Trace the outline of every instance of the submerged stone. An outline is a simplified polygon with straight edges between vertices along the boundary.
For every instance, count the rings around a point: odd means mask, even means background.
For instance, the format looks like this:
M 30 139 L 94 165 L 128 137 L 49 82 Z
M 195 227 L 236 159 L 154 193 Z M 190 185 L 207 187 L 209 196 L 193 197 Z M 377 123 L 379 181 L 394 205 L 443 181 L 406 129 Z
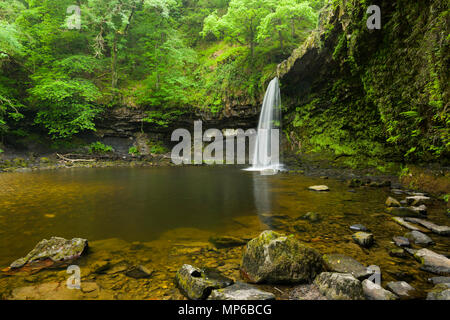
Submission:
M 329 187 L 325 185 L 318 185 L 316 186 L 312 186 L 308 187 L 309 190 L 322 192 L 326 191 L 330 191 Z
M 369 300 L 397 300 L 398 296 L 376 284 L 371 281 L 366 279 L 362 283 L 364 293 L 365 297 Z
M 446 276 L 450 276 L 450 259 L 449 259 L 443 255 L 434 252 L 428 249 L 421 249 L 416 252 L 414 256 L 421 264 L 420 269 L 433 273 L 440 275 Z
M 227 287 L 233 284 L 233 280 L 222 276 L 219 272 L 208 269 L 201 269 L 185 264 L 177 271 L 175 278 L 175 283 L 183 295 L 192 300 L 202 300 L 207 298 L 214 289 L 219 289 Z
M 319 291 L 329 299 L 334 300 L 365 300 L 363 288 L 361 282 L 354 277 L 350 274 L 338 273 L 323 272 L 314 280 L 314 284 L 319 288 Z
M 241 282 L 237 282 L 232 285 L 222 289 L 218 289 L 212 290 L 208 300 L 275 300 L 275 295 L 269 292 L 264 291 L 259 289 L 254 286 Z
M 350 226 L 350 229 L 354 231 L 362 231 L 364 232 L 371 231 L 363 225 L 361 224 L 357 224 Z
M 320 215 L 317 213 L 313 212 L 309 212 L 300 218 L 300 219 L 309 221 L 314 223 L 315 222 L 319 222 L 321 219 Z
M 10 265 L 11 269 L 15 269 L 23 267 L 23 266 L 48 259 L 55 263 L 62 263 L 60 262 L 68 263 L 80 257 L 85 251 L 88 246 L 88 242 L 86 239 L 76 238 L 69 240 L 57 237 L 53 237 L 49 240 L 45 239 L 38 243 L 33 250 L 26 255 L 26 256 L 15 261 Z
M 408 238 L 404 237 L 396 236 L 392 238 L 396 246 L 397 245 L 399 247 L 408 247 L 410 246 L 410 242 Z
M 397 249 L 392 249 L 389 251 L 389 255 L 393 257 L 396 257 L 403 258 L 407 257 L 406 251 L 404 249 L 400 248 L 395 248 Z
M 417 217 L 419 216 L 419 212 L 418 211 L 408 207 L 389 207 L 385 209 L 386 212 L 394 216 L 401 217 Z
M 154 272 L 141 265 L 137 265 L 139 266 L 134 266 L 129 269 L 125 274 L 128 276 L 136 279 L 147 278 L 151 277 L 153 273 Z
M 223 248 L 229 248 L 241 246 L 246 245 L 247 241 L 243 239 L 230 236 L 219 236 L 215 237 L 211 237 L 209 240 L 217 249 Z
M 367 248 L 373 245 L 374 239 L 373 234 L 364 232 L 358 232 L 354 234 L 353 233 L 352 237 L 355 242 L 360 245 Z
M 340 254 L 327 254 L 323 256 L 324 263 L 325 261 L 325 266 L 328 271 L 335 272 L 351 274 L 356 278 L 361 280 L 370 276 L 371 274 L 364 265 L 363 265 L 356 260 L 348 256 Z
M 241 273 L 244 279 L 253 283 L 290 283 L 311 282 L 323 269 L 323 261 L 321 256 L 317 251 L 302 244 L 292 236 L 287 236 L 271 231 L 264 231 L 260 236 L 248 242 L 243 255 L 241 265 Z

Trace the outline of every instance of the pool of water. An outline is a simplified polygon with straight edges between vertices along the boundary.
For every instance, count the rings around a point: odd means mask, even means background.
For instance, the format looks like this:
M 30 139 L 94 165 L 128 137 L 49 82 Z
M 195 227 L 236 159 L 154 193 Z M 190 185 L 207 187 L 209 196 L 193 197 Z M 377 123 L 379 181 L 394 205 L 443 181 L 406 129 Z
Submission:
M 116 239 L 129 244 L 141 243 L 154 250 L 145 252 L 149 266 L 155 269 L 167 268 L 167 272 L 160 270 L 161 282 L 166 281 L 167 292 L 151 295 L 161 297 L 172 289 L 171 280 L 176 269 L 184 263 L 198 263 L 215 264 L 214 260 L 222 260 L 217 266 L 232 265 L 236 278 L 241 248 L 225 251 L 230 254 L 229 262 L 221 252 L 201 255 L 198 250 L 185 248 L 206 246 L 210 236 L 220 234 L 250 238 L 267 229 L 276 229 L 281 232 L 294 234 L 300 240 L 324 253 L 344 253 L 367 265 L 377 265 L 382 268 L 384 282 L 406 277 L 410 283 L 424 290 L 430 287 L 425 280 L 432 275 L 418 270 L 418 265 L 414 260 L 389 257 L 388 250 L 394 247 L 392 237 L 409 231 L 394 223 L 384 211 L 384 201 L 391 192 L 389 188 L 373 188 L 365 187 L 351 190 L 342 182 L 331 179 L 327 180 L 286 173 L 271 176 L 245 171 L 241 168 L 224 166 L 206 167 L 188 167 L 73 169 L 27 173 L 4 173 L 0 175 L 0 267 L 6 267 L 14 260 L 25 255 L 42 239 L 57 236 L 68 238 L 82 237 L 106 250 L 115 251 L 102 242 L 106 239 Z M 357 223 L 365 224 L 373 232 L 376 243 L 371 249 L 362 249 L 352 241 L 349 226 Z M 282 225 L 268 218 L 267 214 L 285 216 L 294 219 L 310 211 L 319 213 L 321 220 L 315 223 L 299 220 L 300 229 L 286 223 Z M 450 220 L 445 214 L 445 205 L 436 200 L 429 207 L 429 219 L 435 223 L 448 225 Z M 433 250 L 442 253 L 450 253 L 450 242 L 448 238 L 431 235 L 436 243 Z M 308 186 L 326 183 L 330 188 L 330 192 L 320 193 L 307 190 Z M 172 252 L 182 244 L 184 248 L 178 256 Z M 2 286 L 14 286 L 13 280 Z

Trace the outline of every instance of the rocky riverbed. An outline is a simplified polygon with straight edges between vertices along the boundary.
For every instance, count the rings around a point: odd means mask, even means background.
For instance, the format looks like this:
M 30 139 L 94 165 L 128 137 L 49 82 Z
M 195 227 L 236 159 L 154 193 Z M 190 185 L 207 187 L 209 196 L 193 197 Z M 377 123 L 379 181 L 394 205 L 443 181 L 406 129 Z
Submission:
M 299 186 L 297 173 L 276 176 L 278 183 L 269 191 L 278 194 L 280 206 L 275 210 L 230 218 L 220 229 L 180 228 L 172 229 L 148 241 L 126 241 L 121 239 L 91 240 L 81 254 L 70 254 L 71 259 L 55 259 L 62 263 L 54 263 L 49 253 L 39 264 L 26 265 L 36 257 L 45 257 L 36 253 L 12 258 L 3 268 L 0 278 L 0 294 L 3 299 L 186 299 L 188 289 L 180 290 L 180 281 L 176 281 L 176 275 L 186 266 L 202 277 L 205 271 L 220 277 L 223 285 L 211 287 L 198 298 L 230 299 L 237 296 L 243 298 L 247 292 L 265 299 L 427 299 L 448 299 L 449 261 L 450 244 L 445 204 L 431 196 L 393 186 L 389 187 L 381 180 L 377 186 L 364 184 L 355 186 L 353 181 L 348 181 L 347 186 L 333 179 L 312 179 Z M 79 265 L 81 273 L 81 286 L 79 290 L 69 290 L 65 284 L 70 275 L 66 271 L 69 264 Z M 369 266 L 378 266 L 381 273 L 381 286 L 369 282 Z M 398 216 L 391 208 L 408 208 Z M 414 210 L 424 205 L 427 210 Z M 327 188 L 313 188 L 327 184 Z

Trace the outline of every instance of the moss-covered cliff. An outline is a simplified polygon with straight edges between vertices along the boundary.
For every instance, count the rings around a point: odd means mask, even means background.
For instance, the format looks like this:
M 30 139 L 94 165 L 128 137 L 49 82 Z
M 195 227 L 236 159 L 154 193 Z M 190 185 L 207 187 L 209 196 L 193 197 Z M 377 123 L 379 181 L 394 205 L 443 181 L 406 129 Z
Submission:
M 448 163 L 450 152 L 449 124 L 450 120 L 449 105 L 449 2 L 444 0 L 410 1 L 406 0 L 392 1 L 345 1 L 334 1 L 322 11 L 319 27 L 300 48 L 296 49 L 290 58 L 278 66 L 278 72 L 283 84 L 282 89 L 287 111 L 285 123 L 286 133 L 293 149 L 304 154 L 319 153 L 323 156 L 352 165 L 363 164 L 376 166 L 385 161 L 402 162 L 435 162 Z M 369 16 L 366 12 L 369 4 L 381 7 L 382 25 L 381 30 L 368 30 L 366 23 Z

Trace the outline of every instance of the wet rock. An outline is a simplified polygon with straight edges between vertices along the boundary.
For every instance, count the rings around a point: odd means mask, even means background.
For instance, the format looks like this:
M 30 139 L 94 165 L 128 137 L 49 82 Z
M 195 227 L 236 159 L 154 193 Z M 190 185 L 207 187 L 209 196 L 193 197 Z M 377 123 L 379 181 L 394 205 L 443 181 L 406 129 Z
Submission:
M 84 253 L 88 246 L 88 242 L 86 239 L 76 238 L 69 240 L 57 237 L 53 237 L 49 240 L 45 239 L 38 243 L 33 250 L 26 255 L 26 256 L 15 261 L 10 265 L 11 269 L 15 269 L 41 261 L 46 260 L 50 260 L 55 263 L 69 263 L 77 259 Z
M 362 231 L 364 232 L 371 231 L 363 225 L 361 224 L 357 224 L 350 226 L 350 229 L 354 231 Z
M 361 280 L 367 278 L 372 274 L 367 270 L 367 268 L 357 261 L 351 257 L 340 254 L 327 254 L 323 256 L 323 258 L 325 264 L 325 268 L 329 271 L 334 272 L 351 274 L 356 278 Z
M 316 186 L 312 186 L 308 187 L 309 190 L 322 192 L 326 191 L 330 191 L 329 187 L 325 185 L 318 185 Z
M 448 283 L 443 283 L 436 285 L 427 295 L 427 300 L 450 300 L 450 284 Z
M 315 222 L 319 222 L 321 219 L 320 215 L 318 213 L 312 212 L 308 212 L 300 218 L 300 219 L 309 221 L 315 223 Z
M 433 278 L 429 278 L 428 281 L 435 285 L 443 283 L 449 283 L 450 285 L 450 277 L 431 277 Z
M 359 179 L 351 179 L 353 180 L 349 181 L 348 186 L 351 188 L 359 187 L 363 185 L 363 182 Z
M 425 205 L 422 205 L 418 206 L 411 206 L 410 208 L 413 210 L 418 212 L 420 214 L 418 215 L 423 215 L 423 216 L 427 215 L 427 207 Z
M 401 206 L 400 202 L 396 200 L 396 199 L 392 197 L 388 197 L 385 203 L 386 206 L 389 207 L 401 207 Z
M 233 280 L 227 278 L 214 271 L 201 269 L 185 264 L 177 271 L 175 278 L 175 283 L 183 295 L 192 300 L 199 300 L 206 299 L 214 289 L 219 289 L 227 287 L 233 284 Z
M 108 268 L 105 273 L 111 275 L 111 274 L 115 274 L 122 273 L 128 270 L 129 266 L 125 261 L 121 261 L 121 262 L 115 264 Z
M 392 249 L 389 251 L 389 255 L 393 257 L 396 257 L 403 258 L 407 257 L 407 254 L 405 250 L 401 248 L 395 248 L 397 249 Z
M 358 232 L 354 234 L 353 233 L 352 237 L 355 242 L 363 247 L 365 247 L 367 248 L 373 245 L 374 239 L 373 234 L 364 232 Z
M 322 294 L 321 294 L 318 288 L 315 284 L 303 284 L 295 287 L 290 291 L 289 296 L 289 300 L 311 300 L 315 301 L 320 300 L 329 300 Z
M 450 234 L 450 227 L 446 226 L 440 226 L 426 220 L 417 218 L 405 218 L 405 221 L 407 221 L 421 225 L 426 228 L 437 234 L 444 236 L 449 236 Z
M 406 219 L 398 217 L 392 217 L 392 220 L 396 222 L 402 226 L 406 228 L 415 231 L 422 231 L 418 227 L 412 224 L 407 222 Z
M 408 247 L 410 246 L 410 242 L 408 238 L 404 237 L 396 236 L 392 238 L 396 246 L 397 245 L 399 247 Z
M 364 294 L 368 301 L 369 300 L 397 300 L 398 296 L 376 284 L 371 281 L 366 279 L 362 283 Z
M 153 273 L 154 272 L 141 265 L 137 265 L 139 266 L 134 266 L 127 270 L 125 274 L 130 277 L 137 279 L 148 278 L 152 276 Z
M 237 282 L 232 285 L 225 288 L 221 289 L 212 290 L 208 300 L 275 300 L 275 295 L 269 292 L 263 291 L 259 289 L 254 286 L 241 282 Z
M 314 280 L 314 284 L 319 288 L 319 291 L 329 299 L 334 300 L 365 300 L 363 289 L 361 282 L 354 277 L 350 274 L 338 273 L 323 272 Z
M 417 295 L 416 290 L 415 288 L 414 288 L 406 282 L 404 281 L 398 281 L 396 282 L 389 282 L 387 285 L 388 289 L 390 290 L 398 296 L 403 299 L 409 299 L 413 298 Z
M 418 211 L 408 207 L 389 207 L 385 209 L 386 212 L 394 216 L 401 217 L 417 217 L 419 216 L 419 212 Z
M 408 205 L 415 206 L 416 206 L 428 203 L 428 202 L 432 199 L 423 195 L 414 195 L 416 196 L 412 196 L 406 197 L 406 202 L 407 200 Z
M 248 242 L 245 240 L 240 238 L 229 236 L 219 236 L 215 237 L 211 237 L 209 240 L 217 249 L 224 248 L 229 248 L 242 246 L 246 244 Z
M 416 244 L 419 245 L 430 245 L 434 244 L 434 242 L 431 238 L 419 231 L 412 231 L 408 233 L 404 236 L 410 239 Z
M 414 256 L 421 264 L 420 269 L 433 273 L 440 275 L 446 276 L 450 276 L 450 259 L 449 259 L 443 255 L 434 252 L 428 249 L 421 249 L 416 252 Z
M 289 283 L 308 282 L 315 278 L 323 269 L 323 261 L 321 256 L 317 251 L 302 244 L 292 236 L 287 236 L 271 231 L 264 231 L 256 238 L 247 243 L 242 259 L 241 266 L 241 276 L 249 282 L 258 283 L 264 282 L 271 283 Z
M 92 272 L 94 273 L 101 274 L 108 270 L 111 266 L 111 265 L 110 261 L 95 261 L 91 266 Z
M 403 248 L 405 252 L 406 252 L 411 255 L 414 256 L 418 250 L 417 250 L 410 248 L 405 248 L 407 247 Z

